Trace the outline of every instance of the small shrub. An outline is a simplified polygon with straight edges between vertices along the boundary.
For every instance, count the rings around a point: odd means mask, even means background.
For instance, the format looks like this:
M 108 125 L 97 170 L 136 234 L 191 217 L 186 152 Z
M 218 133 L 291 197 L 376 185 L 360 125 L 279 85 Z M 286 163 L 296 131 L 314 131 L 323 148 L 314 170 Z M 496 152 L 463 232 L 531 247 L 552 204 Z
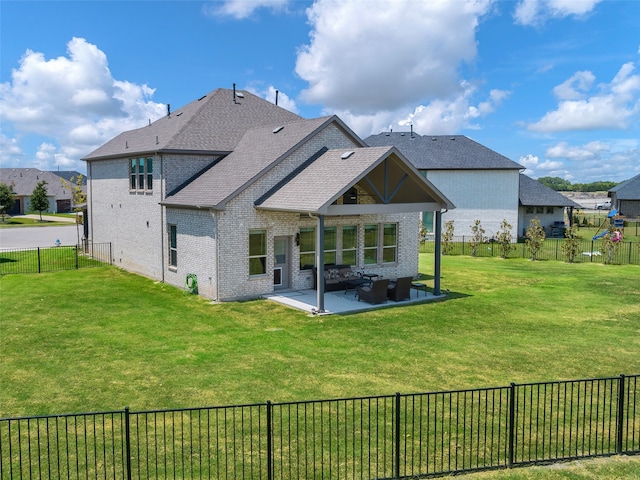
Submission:
M 564 233 L 566 238 L 562 245 L 562 251 L 568 263 L 573 263 L 575 259 L 579 252 L 580 244 L 580 238 L 577 233 L 577 229 L 576 224 L 573 224 L 569 230 Z
M 454 225 L 454 220 L 449 221 L 445 222 L 444 227 L 445 227 L 441 240 L 442 254 L 446 255 L 451 253 L 453 249 Z
M 531 254 L 531 260 L 534 261 L 537 259 L 537 254 L 541 249 L 543 244 L 546 237 L 546 234 L 538 219 L 534 217 L 531 221 L 526 231 L 526 238 L 525 242 L 528 247 Z
M 502 259 L 506 259 L 511 251 L 517 247 L 513 243 L 513 237 L 511 233 L 512 225 L 508 223 L 507 219 L 503 219 L 498 233 L 496 239 Z
M 469 246 L 471 247 L 472 256 L 477 256 L 477 252 L 479 245 L 486 242 L 485 231 L 481 224 L 481 220 L 475 220 L 474 224 L 471 226 L 472 236 L 469 242 Z

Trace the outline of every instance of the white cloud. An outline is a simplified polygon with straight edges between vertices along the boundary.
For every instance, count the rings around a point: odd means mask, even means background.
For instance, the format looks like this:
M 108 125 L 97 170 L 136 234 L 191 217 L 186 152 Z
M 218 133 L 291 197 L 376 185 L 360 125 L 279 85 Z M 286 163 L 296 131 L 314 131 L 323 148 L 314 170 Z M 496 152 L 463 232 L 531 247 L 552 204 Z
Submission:
M 47 60 L 42 53 L 27 50 L 21 59 L 19 67 L 12 71 L 11 81 L 0 84 L 0 101 L 3 106 L 0 117 L 5 124 L 11 125 L 12 130 L 22 135 L 32 133 L 44 136 L 51 140 L 38 150 L 36 160 L 41 169 L 52 169 L 57 166 L 83 168 L 78 159 L 122 131 L 142 126 L 164 114 L 164 106 L 151 100 L 154 90 L 145 85 L 138 85 L 114 79 L 111 74 L 106 56 L 98 47 L 81 38 L 73 38 L 67 45 L 67 55 Z M 26 159 L 18 154 L 7 157 L 3 152 L 3 163 L 19 166 Z
M 205 4 L 203 8 L 204 13 L 209 16 L 229 16 L 238 19 L 243 19 L 251 16 L 253 12 L 261 8 L 281 9 L 289 3 L 289 0 L 226 0 L 224 1 L 216 1 Z
M 563 18 L 569 16 L 581 17 L 591 12 L 601 0 L 521 0 L 516 7 L 513 15 L 516 22 L 523 25 L 540 25 L 552 18 Z
M 537 166 L 539 162 L 539 157 L 535 155 L 531 154 L 526 154 L 528 155 L 522 156 L 519 158 L 518 163 L 528 169 L 533 168 Z
M 285 94 L 284 92 L 278 91 L 272 86 L 269 86 L 265 94 L 264 93 L 264 98 L 272 103 L 276 104 L 276 90 L 277 92 L 277 104 L 281 107 L 294 113 L 298 113 L 298 109 L 295 101 Z
M 546 154 L 546 158 L 562 158 L 579 161 L 582 160 L 595 160 L 600 158 L 602 154 L 610 151 L 610 145 L 599 141 L 593 141 L 581 146 L 569 146 L 567 142 L 561 142 L 547 149 Z
M 564 163 L 559 161 L 553 161 L 547 160 L 545 161 L 537 164 L 537 169 L 548 171 L 550 170 L 552 171 L 556 171 L 564 167 Z
M 529 130 L 548 133 L 564 131 L 604 129 L 627 129 L 640 113 L 640 75 L 633 73 L 635 66 L 630 62 L 623 65 L 610 83 L 598 85 L 597 92 L 589 92 L 595 78 L 590 72 L 578 72 L 562 84 L 556 87 L 554 91 L 560 100 L 557 109 L 546 113 L 538 122 L 528 125 Z
M 331 0 L 317 0 L 307 11 L 312 30 L 310 44 L 299 49 L 296 66 L 296 73 L 310 85 L 301 95 L 309 103 L 322 105 L 329 110 L 344 110 L 354 115 L 368 117 L 438 98 L 456 98 L 465 92 L 457 75 L 460 63 L 473 61 L 477 53 L 475 35 L 480 17 L 490 10 L 489 0 L 470 0 L 463 2 L 376 2 L 373 9 L 370 2 Z

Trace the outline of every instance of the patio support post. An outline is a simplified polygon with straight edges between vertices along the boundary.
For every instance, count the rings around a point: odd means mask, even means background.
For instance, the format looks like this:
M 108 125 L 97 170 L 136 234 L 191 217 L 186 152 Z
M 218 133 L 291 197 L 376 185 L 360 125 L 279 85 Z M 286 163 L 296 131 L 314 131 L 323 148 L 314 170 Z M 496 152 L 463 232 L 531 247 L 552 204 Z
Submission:
M 434 234 L 435 238 L 434 269 L 434 286 L 433 295 L 441 295 L 441 287 L 440 283 L 441 277 L 441 243 L 442 237 L 441 233 L 442 227 L 442 212 L 438 210 L 435 213 L 435 230 Z
M 317 290 L 317 313 L 325 313 L 324 302 L 324 295 L 325 291 L 324 284 L 324 215 L 318 215 L 317 227 L 316 244 Z

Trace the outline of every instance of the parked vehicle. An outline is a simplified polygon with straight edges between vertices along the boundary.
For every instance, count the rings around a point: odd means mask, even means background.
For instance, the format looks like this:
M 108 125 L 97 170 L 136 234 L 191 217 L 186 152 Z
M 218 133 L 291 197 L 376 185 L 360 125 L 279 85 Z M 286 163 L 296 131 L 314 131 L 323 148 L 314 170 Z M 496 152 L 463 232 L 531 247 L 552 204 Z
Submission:
M 612 205 L 611 202 L 612 201 L 607 201 L 600 203 L 596 204 L 596 209 L 601 210 L 603 209 L 610 210 Z

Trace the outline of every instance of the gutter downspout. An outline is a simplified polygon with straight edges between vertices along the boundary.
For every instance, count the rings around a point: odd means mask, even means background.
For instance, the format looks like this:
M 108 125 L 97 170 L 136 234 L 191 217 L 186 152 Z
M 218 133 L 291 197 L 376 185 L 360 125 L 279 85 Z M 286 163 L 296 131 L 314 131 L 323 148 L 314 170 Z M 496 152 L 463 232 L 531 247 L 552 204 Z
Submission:
M 166 230 L 166 207 L 160 204 L 161 212 L 161 237 L 160 235 L 161 243 L 161 279 L 162 283 L 165 283 L 165 270 L 166 260 L 165 256 L 168 252 L 165 252 L 165 237 L 168 233 Z M 161 194 L 161 199 L 164 200 L 165 196 L 166 187 L 164 175 L 164 168 L 162 154 L 158 154 L 160 166 Z
M 435 237 L 434 270 L 434 288 L 433 295 L 441 295 L 441 245 L 442 237 L 441 239 L 442 225 L 442 212 L 439 210 L 435 212 Z

